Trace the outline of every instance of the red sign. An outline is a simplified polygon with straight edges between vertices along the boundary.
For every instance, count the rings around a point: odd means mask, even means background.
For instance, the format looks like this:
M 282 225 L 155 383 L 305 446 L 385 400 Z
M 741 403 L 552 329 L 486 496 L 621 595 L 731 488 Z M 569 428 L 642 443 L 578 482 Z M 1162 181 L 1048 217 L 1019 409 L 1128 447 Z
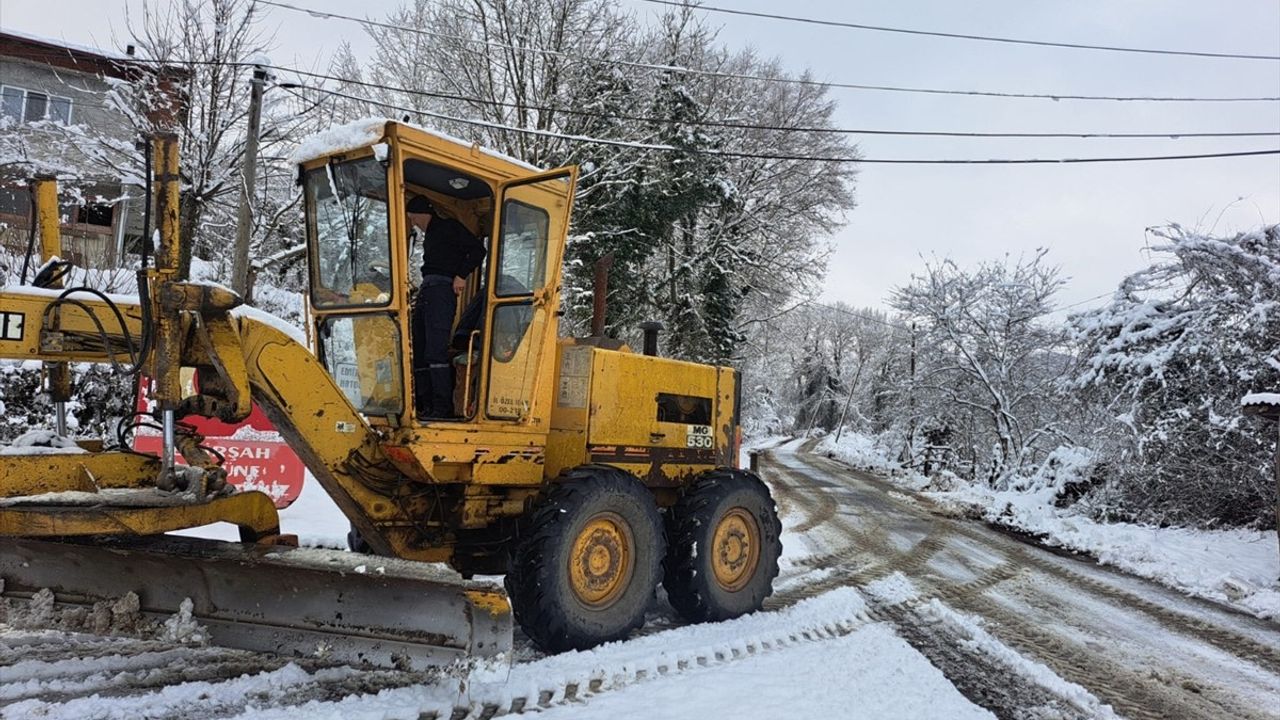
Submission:
M 229 482 L 241 490 L 258 490 L 271 497 L 276 507 L 282 509 L 289 506 L 300 494 L 305 476 L 305 467 L 301 460 L 282 439 L 260 408 L 255 404 L 249 417 L 237 426 L 214 419 L 195 416 L 184 417 L 183 422 L 205 437 L 203 444 L 222 455 Z M 140 452 L 158 453 L 163 449 L 159 435 L 138 433 L 134 437 L 134 449 Z M 151 404 L 148 395 L 149 381 L 143 377 L 138 410 L 147 413 Z M 188 370 L 183 370 L 184 385 L 189 392 L 195 393 L 195 376 L 187 377 Z

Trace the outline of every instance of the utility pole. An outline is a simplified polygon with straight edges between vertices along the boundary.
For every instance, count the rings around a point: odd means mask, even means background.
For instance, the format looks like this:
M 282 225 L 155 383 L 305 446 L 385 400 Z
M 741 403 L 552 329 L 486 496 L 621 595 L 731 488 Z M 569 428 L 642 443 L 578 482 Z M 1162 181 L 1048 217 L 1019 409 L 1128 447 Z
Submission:
M 251 93 L 244 155 L 236 241 L 234 246 L 232 268 L 232 289 L 247 301 L 250 297 L 249 274 L 249 253 L 252 219 L 250 204 L 255 194 L 256 172 L 261 116 L 261 108 L 266 76 L 266 71 L 261 65 L 255 65 L 251 83 Z
M 909 464 L 913 457 L 912 449 L 914 444 L 914 436 L 916 429 L 915 396 L 915 385 L 917 354 L 917 324 L 913 320 L 910 329 L 909 387 L 908 391 L 909 411 L 910 418 L 909 423 L 909 429 L 906 446 L 903 452 L 903 460 Z
M 865 364 L 865 360 L 860 361 L 853 381 L 848 388 L 848 395 L 838 423 L 834 442 L 838 444 L 842 433 L 848 410 L 849 410 L 855 389 L 859 381 L 862 370 Z

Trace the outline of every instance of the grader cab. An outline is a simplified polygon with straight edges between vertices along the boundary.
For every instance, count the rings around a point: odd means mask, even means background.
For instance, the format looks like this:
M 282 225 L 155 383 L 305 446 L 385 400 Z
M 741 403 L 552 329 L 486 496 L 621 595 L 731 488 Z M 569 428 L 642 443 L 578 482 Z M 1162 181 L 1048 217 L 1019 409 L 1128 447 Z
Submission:
M 472 145 L 395 121 L 365 121 L 316 136 L 299 148 L 309 271 L 310 344 L 223 289 L 176 279 L 176 201 L 171 174 L 157 168 L 163 249 L 140 281 L 141 298 L 114 299 L 77 289 L 0 288 L 0 309 L 25 321 L 26 334 L 0 339 L 0 357 L 43 361 L 51 370 L 71 362 L 116 362 L 132 347 L 136 366 L 153 378 L 165 448 L 158 458 L 83 443 L 76 453 L 0 453 L 0 576 L 5 596 L 25 598 L 47 587 L 63 602 L 86 604 L 131 591 L 152 614 L 171 612 L 187 597 L 215 642 L 295 654 L 326 650 L 342 659 L 419 664 L 501 653 L 511 647 L 509 607 L 528 636 L 550 652 L 622 638 L 639 626 L 660 582 L 677 612 L 690 621 L 719 620 L 758 610 L 776 577 L 780 527 L 767 486 L 736 464 L 740 384 L 737 371 L 636 353 L 612 338 L 559 338 L 561 268 L 576 176 L 572 167 L 544 172 Z M 354 546 L 378 557 L 379 574 L 354 572 L 359 556 L 289 548 L 271 502 L 218 484 L 219 465 L 181 425 L 183 415 L 209 415 L 233 423 L 248 414 L 253 400 L 265 413 L 350 521 Z M 483 241 L 488 252 L 458 298 L 452 331 L 453 417 L 419 420 L 413 392 L 423 376 L 421 330 L 414 317 L 416 251 L 406 221 L 406 201 L 420 195 Z M 238 524 L 244 544 L 202 543 L 159 534 L 218 521 Z M 446 563 L 463 576 L 505 574 L 505 592 L 420 563 Z M 183 398 L 172 380 L 182 368 L 194 368 L 201 379 L 199 394 Z M 191 467 L 174 467 L 175 450 Z

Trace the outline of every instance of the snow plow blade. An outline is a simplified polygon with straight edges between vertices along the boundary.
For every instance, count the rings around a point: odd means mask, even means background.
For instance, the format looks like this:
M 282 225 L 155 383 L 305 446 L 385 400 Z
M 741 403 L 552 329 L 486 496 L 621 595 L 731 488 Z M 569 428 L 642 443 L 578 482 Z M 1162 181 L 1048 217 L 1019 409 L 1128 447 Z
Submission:
M 463 580 L 451 572 L 429 564 L 338 551 L 250 545 L 167 536 L 125 539 L 99 538 L 61 542 L 7 537 L 0 545 L 0 572 L 4 597 L 24 600 L 47 587 L 59 606 L 87 606 L 137 593 L 141 614 L 155 621 L 177 614 L 186 598 L 191 600 L 193 619 L 207 629 L 210 644 L 289 656 L 316 657 L 345 663 L 413 669 L 445 665 L 470 658 L 509 656 L 512 640 L 511 610 L 505 594 L 494 584 Z

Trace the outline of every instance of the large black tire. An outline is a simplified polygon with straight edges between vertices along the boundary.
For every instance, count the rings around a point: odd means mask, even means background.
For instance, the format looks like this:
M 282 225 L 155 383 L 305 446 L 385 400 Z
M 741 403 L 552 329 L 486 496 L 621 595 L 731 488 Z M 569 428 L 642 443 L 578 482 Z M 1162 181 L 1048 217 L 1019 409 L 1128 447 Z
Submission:
M 778 558 L 781 552 L 781 524 L 768 487 L 753 473 L 727 468 L 719 468 L 703 474 L 680 498 L 667 517 L 668 554 L 665 563 L 664 586 L 671 604 L 684 619 L 691 622 L 721 621 L 759 610 L 767 597 L 772 594 L 772 583 L 778 572 Z
M 560 476 L 523 522 L 521 535 L 514 548 L 511 567 L 505 581 L 516 621 L 539 648 L 551 653 L 590 648 L 601 643 L 621 639 L 644 623 L 644 614 L 660 579 L 665 543 L 661 518 L 651 492 L 629 473 L 604 465 L 585 465 Z
M 371 555 L 376 554 L 374 550 L 364 538 L 352 523 L 347 534 L 347 543 L 349 550 L 356 553 L 367 554 Z

